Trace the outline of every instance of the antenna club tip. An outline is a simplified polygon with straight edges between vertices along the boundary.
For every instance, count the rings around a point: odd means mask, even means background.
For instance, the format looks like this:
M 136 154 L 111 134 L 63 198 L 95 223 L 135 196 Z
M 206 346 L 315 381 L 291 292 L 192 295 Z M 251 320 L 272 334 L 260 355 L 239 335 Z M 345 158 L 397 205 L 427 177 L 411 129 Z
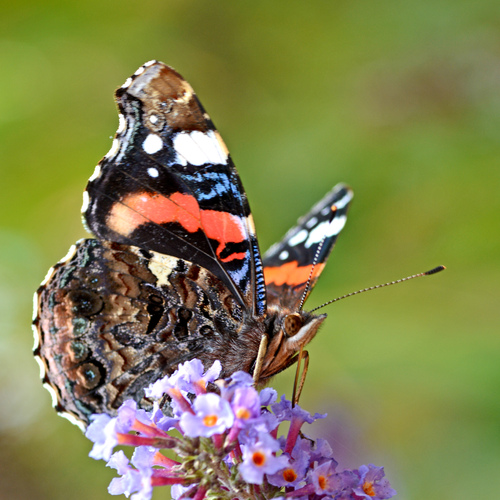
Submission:
M 442 271 L 446 269 L 447 268 L 443 265 L 440 265 L 424 273 L 426 276 L 432 275 Z

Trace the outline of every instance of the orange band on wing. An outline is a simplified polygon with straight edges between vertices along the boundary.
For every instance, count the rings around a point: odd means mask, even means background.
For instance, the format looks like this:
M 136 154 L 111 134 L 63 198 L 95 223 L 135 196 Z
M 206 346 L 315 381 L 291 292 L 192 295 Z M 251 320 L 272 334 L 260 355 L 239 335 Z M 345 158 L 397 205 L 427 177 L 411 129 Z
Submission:
M 246 240 L 246 233 L 240 217 L 225 212 L 210 210 L 201 210 L 201 226 L 209 238 L 214 239 L 220 242 L 240 242 Z
M 266 286 L 272 283 L 277 286 L 287 285 L 296 286 L 305 283 L 309 278 L 311 270 L 311 265 L 303 266 L 298 266 L 298 261 L 291 261 L 280 266 L 274 267 L 265 267 L 264 272 Z M 324 264 L 316 264 L 312 279 L 322 271 Z
M 238 243 L 243 241 L 247 238 L 246 229 L 241 218 L 235 215 L 226 212 L 211 210 L 201 210 L 197 201 L 193 196 L 176 192 L 170 196 L 154 193 L 142 192 L 125 196 L 121 201 L 114 204 L 107 218 L 107 225 L 114 231 L 124 236 L 129 236 L 141 225 L 148 223 L 162 224 L 172 222 L 177 222 L 188 232 L 193 233 L 202 228 L 208 238 L 215 240 L 220 243 L 216 251 L 219 258 L 227 243 Z M 245 257 L 246 253 L 234 253 L 221 260 L 228 261 Z

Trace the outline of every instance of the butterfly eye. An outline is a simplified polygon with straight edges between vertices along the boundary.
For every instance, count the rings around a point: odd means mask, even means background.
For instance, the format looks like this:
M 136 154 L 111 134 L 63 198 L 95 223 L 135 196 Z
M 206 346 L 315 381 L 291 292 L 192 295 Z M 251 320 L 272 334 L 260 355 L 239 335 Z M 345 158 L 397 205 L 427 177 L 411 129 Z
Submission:
M 283 324 L 284 331 L 287 336 L 291 337 L 297 334 L 303 325 L 303 320 L 300 314 L 296 313 L 287 315 L 284 319 Z

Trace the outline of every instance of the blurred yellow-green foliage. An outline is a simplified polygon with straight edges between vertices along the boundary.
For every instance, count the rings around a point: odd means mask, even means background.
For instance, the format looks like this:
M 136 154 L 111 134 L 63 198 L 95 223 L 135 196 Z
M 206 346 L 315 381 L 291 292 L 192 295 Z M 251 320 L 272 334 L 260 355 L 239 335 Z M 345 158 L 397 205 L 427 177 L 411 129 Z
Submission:
M 77 428 L 55 415 L 31 354 L 31 296 L 48 269 L 84 231 L 80 222 L 81 194 L 96 163 L 107 151 L 118 122 L 112 93 L 140 64 L 155 57 L 175 67 L 191 82 L 229 146 L 249 196 L 261 244 L 264 250 L 337 181 L 349 182 L 356 194 L 348 222 L 319 284 L 307 304 L 310 308 L 340 294 L 445 264 L 446 273 L 342 301 L 328 308 L 329 319 L 310 348 L 312 361 L 302 403 L 309 411 L 328 412 L 330 417 L 314 431 L 328 437 L 343 465 L 351 467 L 370 462 L 384 466 L 401 499 L 471 500 L 496 497 L 500 454 L 500 337 L 499 333 L 500 233 L 500 2 L 496 0 L 369 0 L 255 1 L 201 0 L 86 1 L 22 0 L 3 4 L 0 16 L 0 311 L 0 499 L 104 499 L 112 471 L 87 457 L 90 445 Z M 275 386 L 290 395 L 292 373 L 278 375 Z

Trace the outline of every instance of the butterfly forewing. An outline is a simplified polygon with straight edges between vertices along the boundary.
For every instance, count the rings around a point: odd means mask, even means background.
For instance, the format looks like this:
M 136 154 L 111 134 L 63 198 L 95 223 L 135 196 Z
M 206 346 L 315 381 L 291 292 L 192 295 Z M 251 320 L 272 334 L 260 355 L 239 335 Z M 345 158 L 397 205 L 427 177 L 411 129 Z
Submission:
M 323 269 L 327 259 L 331 252 L 338 236 L 345 224 L 348 207 L 352 197 L 352 190 L 344 184 L 338 184 L 304 216 L 299 219 L 294 227 L 289 230 L 282 240 L 271 247 L 263 256 L 264 272 L 269 303 L 285 305 L 292 310 L 296 310 L 306 297 L 302 297 L 308 285 L 307 295 L 313 288 Z
M 102 239 L 129 244 L 181 258 L 186 258 L 203 266 L 225 282 L 241 305 L 257 316 L 262 315 L 265 309 L 265 296 L 260 258 L 253 222 L 246 196 L 225 144 L 188 83 L 174 70 L 159 62 L 152 62 L 144 66 L 115 93 L 120 113 L 120 125 L 111 150 L 102 160 L 88 184 L 84 217 L 91 232 Z

